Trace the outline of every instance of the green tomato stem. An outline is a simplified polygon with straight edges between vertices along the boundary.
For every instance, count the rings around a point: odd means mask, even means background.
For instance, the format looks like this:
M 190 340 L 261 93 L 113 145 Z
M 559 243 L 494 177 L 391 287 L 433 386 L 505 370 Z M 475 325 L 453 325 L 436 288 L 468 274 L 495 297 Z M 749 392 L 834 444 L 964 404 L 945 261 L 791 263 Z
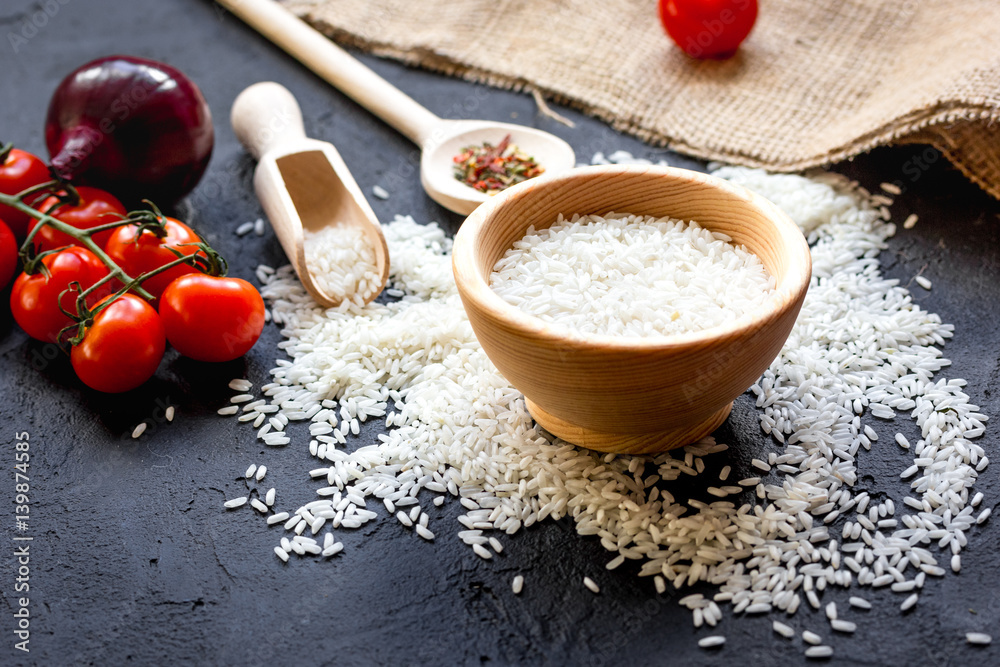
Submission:
M 124 224 L 128 224 L 132 221 L 126 217 L 113 222 L 89 228 L 85 230 L 77 230 L 82 233 L 91 236 L 101 232 L 116 229 Z M 102 215 L 120 215 L 115 213 L 106 213 Z

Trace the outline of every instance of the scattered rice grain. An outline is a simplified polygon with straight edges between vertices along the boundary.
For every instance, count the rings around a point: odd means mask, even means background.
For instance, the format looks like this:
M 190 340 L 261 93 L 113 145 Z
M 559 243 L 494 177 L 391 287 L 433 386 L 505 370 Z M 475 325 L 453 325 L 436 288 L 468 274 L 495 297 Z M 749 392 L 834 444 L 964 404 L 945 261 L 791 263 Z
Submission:
M 711 648 L 720 647 L 725 644 L 726 638 L 720 635 L 716 635 L 714 636 L 708 636 L 703 638 L 698 641 L 698 646 L 702 648 Z
M 240 507 L 247 503 L 248 498 L 246 497 L 234 498 L 236 499 L 229 500 L 224 503 L 224 507 L 227 509 L 232 509 Z

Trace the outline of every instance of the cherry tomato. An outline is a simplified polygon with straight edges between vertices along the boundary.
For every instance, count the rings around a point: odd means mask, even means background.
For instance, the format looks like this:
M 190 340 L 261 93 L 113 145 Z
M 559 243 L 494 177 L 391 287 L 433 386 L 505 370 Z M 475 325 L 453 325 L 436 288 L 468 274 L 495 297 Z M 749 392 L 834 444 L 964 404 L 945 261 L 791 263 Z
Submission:
M 52 180 L 45 162 L 33 155 L 15 148 L 11 150 L 4 160 L 0 160 L 0 192 L 9 195 L 17 194 L 31 187 Z M 5 205 L 0 205 L 0 216 L 19 239 L 23 239 L 27 232 L 30 216 Z
M 13 277 L 16 269 L 18 258 L 18 245 L 12 232 L 2 219 L 0 222 L 0 290 L 6 287 Z
M 162 321 L 152 306 L 136 295 L 126 294 L 117 298 L 95 316 L 83 339 L 70 353 L 71 365 L 82 382 L 93 389 L 108 393 L 119 393 L 139 387 L 154 374 L 163 356 L 166 343 Z
M 193 256 L 198 251 L 196 247 L 182 244 L 198 243 L 200 239 L 192 229 L 182 222 L 173 218 L 165 217 L 166 236 L 161 239 L 148 229 L 137 235 L 138 225 L 132 224 L 120 227 L 114 231 L 106 246 L 107 253 L 125 272 L 134 278 L 141 274 L 158 268 L 178 258 L 169 248 L 174 248 L 184 254 Z M 180 264 L 143 282 L 142 287 L 157 298 L 172 281 L 183 275 L 198 272 L 195 268 L 186 264 Z
M 741 43 L 749 34 L 756 20 L 758 9 L 758 0 L 659 0 L 659 10 L 661 21 L 667 33 L 678 46 L 691 57 L 724 59 L 733 55 Z
M 128 213 L 119 200 L 109 193 L 100 189 L 86 186 L 75 186 L 80 198 L 79 204 L 61 203 L 58 197 L 54 195 L 37 202 L 33 206 L 57 219 L 78 229 L 86 229 L 114 222 Z M 66 234 L 55 230 L 48 226 L 43 226 L 34 237 L 34 244 L 44 250 L 51 250 L 70 245 L 83 245 Z M 103 249 L 114 230 L 108 230 L 96 234 L 91 238 Z M 29 224 L 29 230 L 41 223 L 33 219 Z
M 196 360 L 217 362 L 232 360 L 245 354 L 257 341 L 263 328 L 265 307 L 259 292 L 248 282 L 237 278 L 221 277 L 195 273 L 176 278 L 164 291 L 160 300 L 159 310 L 169 342 L 183 355 Z
M 65 327 L 71 324 L 72 320 L 59 310 L 59 302 L 65 310 L 72 313 L 76 311 L 76 292 L 66 291 L 71 281 L 78 281 L 83 289 L 91 286 L 107 275 L 108 269 L 89 249 L 72 247 L 42 258 L 42 262 L 49 272 L 47 277 L 42 271 L 31 275 L 23 273 L 15 280 L 11 296 L 11 309 L 15 320 L 21 328 L 33 338 L 47 342 L 58 342 L 58 334 Z M 109 281 L 88 298 L 88 306 L 92 306 L 114 290 Z

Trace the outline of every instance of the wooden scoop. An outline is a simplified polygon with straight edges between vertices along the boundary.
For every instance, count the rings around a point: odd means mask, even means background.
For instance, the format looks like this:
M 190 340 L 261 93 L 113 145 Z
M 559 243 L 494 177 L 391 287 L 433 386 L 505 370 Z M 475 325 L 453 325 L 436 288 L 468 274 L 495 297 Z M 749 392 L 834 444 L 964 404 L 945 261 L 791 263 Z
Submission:
M 281 244 L 306 290 L 323 306 L 339 306 L 341 299 L 324 292 L 307 269 L 303 230 L 316 232 L 331 226 L 342 227 L 353 226 L 363 231 L 364 237 L 374 250 L 378 284 L 367 288 L 364 298 L 366 303 L 375 298 L 385 285 L 389 270 L 388 250 L 382 230 L 371 208 L 338 152 L 332 144 L 306 137 L 300 108 L 292 94 L 285 87 L 273 82 L 261 82 L 248 87 L 235 99 L 231 112 L 231 123 L 238 139 L 258 161 L 254 177 L 255 190 Z
M 462 183 L 453 176 L 453 159 L 463 148 L 488 142 L 495 146 L 507 135 L 525 153 L 534 158 L 547 174 L 554 174 L 575 167 L 574 151 L 565 141 L 544 131 L 513 124 L 481 120 L 448 120 L 440 118 L 413 100 L 279 4 L 270 0 L 218 0 L 221 4 L 274 43 L 421 147 L 421 182 L 428 195 L 443 206 L 465 216 L 492 196 Z

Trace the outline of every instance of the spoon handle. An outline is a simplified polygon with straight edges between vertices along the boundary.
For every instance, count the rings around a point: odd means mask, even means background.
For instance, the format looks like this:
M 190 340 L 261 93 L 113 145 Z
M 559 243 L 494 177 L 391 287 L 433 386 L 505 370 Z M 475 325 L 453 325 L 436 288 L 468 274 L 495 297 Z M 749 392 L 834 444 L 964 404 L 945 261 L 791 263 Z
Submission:
M 240 143 L 258 160 L 267 153 L 283 146 L 294 148 L 306 139 L 300 107 L 291 92 L 276 82 L 261 82 L 250 86 L 239 94 L 233 104 L 231 112 L 231 124 Z
M 217 0 L 220 4 L 239 17 L 261 34 L 301 62 L 322 78 L 343 92 L 415 143 L 422 146 L 442 120 L 343 50 L 332 41 L 273 0 Z

